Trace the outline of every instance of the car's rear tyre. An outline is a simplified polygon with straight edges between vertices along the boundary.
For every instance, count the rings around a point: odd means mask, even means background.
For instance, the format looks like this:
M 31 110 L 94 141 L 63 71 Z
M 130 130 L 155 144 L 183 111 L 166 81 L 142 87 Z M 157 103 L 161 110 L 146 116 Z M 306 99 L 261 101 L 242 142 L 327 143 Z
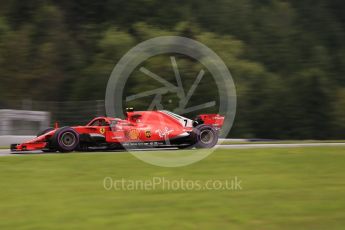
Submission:
M 218 140 L 218 133 L 212 126 L 204 125 L 199 125 L 194 128 L 193 132 L 195 144 L 194 146 L 197 148 L 211 148 L 215 146 L 217 144 Z
M 58 129 L 52 138 L 52 146 L 56 148 L 58 151 L 63 152 L 70 152 L 75 150 L 79 145 L 79 134 L 73 129 L 69 127 L 64 127 L 59 129 Z

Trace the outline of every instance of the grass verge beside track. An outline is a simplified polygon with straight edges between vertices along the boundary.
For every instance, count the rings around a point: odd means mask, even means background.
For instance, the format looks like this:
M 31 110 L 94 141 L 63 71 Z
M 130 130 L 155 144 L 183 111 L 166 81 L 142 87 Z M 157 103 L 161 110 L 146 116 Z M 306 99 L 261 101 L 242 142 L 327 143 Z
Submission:
M 342 229 L 345 224 L 345 178 L 345 147 L 309 147 L 309 148 L 217 150 L 207 159 L 187 167 L 177 168 L 163 168 L 149 165 L 128 154 L 101 153 L 97 154 L 66 154 L 1 157 L 0 162 L 0 229 L 153 229 L 309 229 Z M 161 187 L 149 191 L 139 190 L 135 191 L 115 190 L 108 191 L 103 188 L 103 181 L 105 177 L 130 180 L 143 181 L 158 177 L 171 181 L 180 179 L 205 182 L 209 180 L 226 180 L 238 177 L 241 181 L 242 190 L 233 191 L 215 190 L 210 191 L 182 190 L 165 190 Z M 167 154 L 183 154 L 183 151 L 168 151 Z
M 227 145 L 236 144 L 236 145 L 241 144 L 299 144 L 318 143 L 345 143 L 345 140 L 288 140 L 266 141 L 233 141 L 225 140 L 219 143 L 219 144 L 223 145 Z

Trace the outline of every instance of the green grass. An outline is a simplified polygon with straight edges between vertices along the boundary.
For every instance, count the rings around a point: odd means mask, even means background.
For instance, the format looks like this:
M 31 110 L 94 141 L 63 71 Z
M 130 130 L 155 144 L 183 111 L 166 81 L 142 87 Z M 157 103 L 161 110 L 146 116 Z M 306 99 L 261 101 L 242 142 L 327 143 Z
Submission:
M 62 154 L 0 157 L 0 229 L 210 229 L 343 229 L 345 224 L 345 148 L 337 147 L 277 149 L 218 150 L 202 161 L 186 167 L 178 168 L 163 168 L 149 165 L 128 154 Z M 117 179 L 149 180 L 155 177 L 163 177 L 167 180 L 183 179 L 188 180 L 221 180 L 230 179 L 236 176 L 242 181 L 242 191 L 202 191 L 164 190 L 160 187 L 152 191 L 106 191 L 103 187 L 103 179 L 108 176 Z M 175 154 L 170 150 L 168 154 Z
M 238 144 L 299 144 L 316 143 L 345 143 L 345 140 L 286 140 L 268 141 L 234 141 L 225 140 L 219 144 L 225 145 Z

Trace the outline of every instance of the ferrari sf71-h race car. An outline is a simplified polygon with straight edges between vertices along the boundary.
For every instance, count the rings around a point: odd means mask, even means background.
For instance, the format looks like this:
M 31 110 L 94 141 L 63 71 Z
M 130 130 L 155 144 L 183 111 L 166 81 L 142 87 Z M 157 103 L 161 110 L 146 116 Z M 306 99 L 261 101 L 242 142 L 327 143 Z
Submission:
M 190 148 L 194 147 L 199 148 L 212 148 L 217 144 L 219 131 L 224 122 L 224 117 L 217 114 L 204 114 L 200 115 L 194 120 L 186 118 L 168 111 L 159 110 L 157 111 L 128 111 L 125 119 L 105 117 L 97 117 L 84 126 L 62 127 L 49 128 L 39 133 L 36 138 L 27 142 L 20 144 L 11 144 L 11 152 L 41 150 L 44 152 L 64 152 L 79 151 L 102 150 L 113 150 L 125 148 L 165 147 Z

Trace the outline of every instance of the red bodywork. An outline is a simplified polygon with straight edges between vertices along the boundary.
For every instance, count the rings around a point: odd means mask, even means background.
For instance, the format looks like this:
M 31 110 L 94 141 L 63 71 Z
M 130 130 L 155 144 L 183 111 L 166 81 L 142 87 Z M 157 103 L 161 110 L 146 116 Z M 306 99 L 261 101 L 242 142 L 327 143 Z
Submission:
M 81 136 L 83 135 L 103 137 L 102 142 L 110 144 L 113 143 L 121 143 L 156 142 L 171 140 L 188 137 L 192 131 L 195 121 L 167 111 L 136 111 L 134 112 L 127 112 L 127 118 L 123 119 L 106 117 L 98 117 L 93 119 L 86 126 L 77 126 L 71 127 Z M 55 129 L 24 143 L 15 145 L 10 148 L 14 151 L 22 151 L 43 150 L 47 148 L 50 140 L 58 129 L 56 126 Z M 201 121 L 205 124 L 210 125 L 218 129 L 220 129 L 224 121 L 224 117 L 217 114 L 204 114 L 198 116 L 199 122 Z

